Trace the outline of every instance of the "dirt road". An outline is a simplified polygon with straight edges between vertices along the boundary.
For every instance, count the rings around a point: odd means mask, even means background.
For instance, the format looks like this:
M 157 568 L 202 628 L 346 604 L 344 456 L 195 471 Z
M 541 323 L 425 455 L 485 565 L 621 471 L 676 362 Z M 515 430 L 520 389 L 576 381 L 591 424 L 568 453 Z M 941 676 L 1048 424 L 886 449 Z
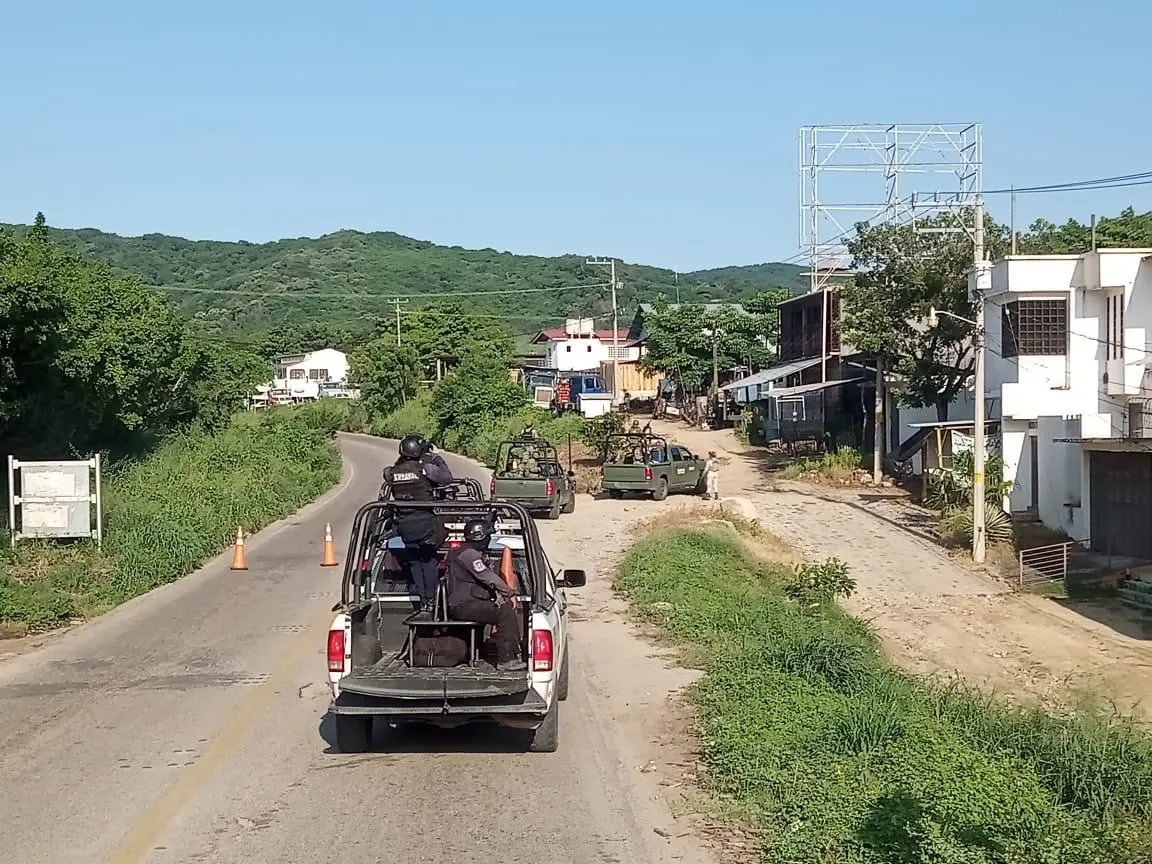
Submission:
M 678 773 L 676 748 L 661 746 L 672 694 L 691 677 L 672 668 L 626 622 L 610 588 L 611 568 L 636 521 L 683 502 L 595 502 L 580 495 L 575 513 L 540 526 L 554 566 L 585 566 L 590 576 L 586 590 L 572 593 L 572 690 L 561 714 L 560 750 L 554 754 L 526 754 L 501 729 L 403 732 L 385 751 L 349 757 L 331 752 L 323 640 L 341 575 L 318 567 L 325 521 L 346 538 L 356 508 L 377 492 L 380 466 L 396 451 L 380 441 L 344 438 L 344 485 L 299 514 L 249 539 L 247 573 L 229 572 L 227 555 L 194 574 L 0 665 L 0 846 L 4 860 L 23 863 L 236 862 L 276 864 L 329 860 L 335 847 L 349 861 L 660 862 L 708 862 L 707 853 L 672 816 L 662 765 Z M 469 465 L 450 458 L 459 474 Z
M 858 585 L 857 593 L 845 606 L 872 623 L 893 659 L 908 669 L 925 674 L 960 675 L 970 682 L 1047 702 L 1062 702 L 1086 690 L 1115 702 L 1122 709 L 1152 713 L 1152 644 L 1142 624 L 1102 603 L 1058 601 L 1008 591 L 1002 583 L 949 557 L 930 535 L 930 512 L 903 503 L 885 490 L 846 488 L 776 480 L 768 473 L 762 456 L 740 444 L 729 431 L 694 431 L 681 425 L 653 424 L 696 451 L 718 450 L 723 461 L 719 490 L 730 506 L 738 507 L 815 560 L 835 555 L 848 564 Z

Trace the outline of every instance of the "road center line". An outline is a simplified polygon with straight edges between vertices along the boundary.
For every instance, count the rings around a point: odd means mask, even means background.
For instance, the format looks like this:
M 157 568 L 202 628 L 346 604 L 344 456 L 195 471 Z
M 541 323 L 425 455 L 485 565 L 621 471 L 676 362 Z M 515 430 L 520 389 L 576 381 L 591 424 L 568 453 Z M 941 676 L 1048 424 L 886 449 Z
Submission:
M 233 714 L 223 729 L 203 751 L 203 755 L 166 790 L 162 796 L 136 823 L 129 833 L 105 859 L 106 864 L 138 864 L 150 853 L 171 821 L 204 786 L 224 760 L 257 724 L 277 693 L 294 675 L 298 667 L 310 651 L 319 651 L 321 637 L 331 622 L 331 613 L 326 612 L 324 618 L 317 618 L 292 644 L 268 679 L 256 687 Z

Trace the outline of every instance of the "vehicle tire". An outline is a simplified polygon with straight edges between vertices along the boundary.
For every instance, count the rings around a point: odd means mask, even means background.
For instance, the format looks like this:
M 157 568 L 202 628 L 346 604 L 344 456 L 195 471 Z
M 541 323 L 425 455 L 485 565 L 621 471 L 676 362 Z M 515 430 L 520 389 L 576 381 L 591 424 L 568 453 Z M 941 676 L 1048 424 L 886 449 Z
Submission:
M 556 699 L 559 701 L 564 701 L 568 699 L 569 693 L 569 659 L 566 650 L 564 661 L 559 673 L 556 689 Z
M 575 491 L 571 491 L 568 503 L 562 508 L 561 513 L 568 514 L 574 512 L 576 504 L 576 495 Z
M 335 729 L 336 747 L 339 752 L 344 754 L 363 753 L 370 749 L 373 729 L 373 720 L 372 716 L 336 714 L 335 719 Z
M 607 491 L 610 498 L 619 500 L 623 498 L 623 490 L 612 489 Z
M 550 509 L 546 513 L 546 518 L 550 520 L 558 520 L 561 512 L 561 500 L 558 494 Z
M 540 726 L 529 732 L 529 737 L 528 751 L 533 752 L 552 753 L 558 749 L 558 729 L 559 699 L 554 699 L 550 708 Z
M 667 478 L 662 477 L 658 480 L 656 489 L 652 494 L 652 499 L 655 501 L 661 501 L 666 499 L 668 495 L 668 483 Z

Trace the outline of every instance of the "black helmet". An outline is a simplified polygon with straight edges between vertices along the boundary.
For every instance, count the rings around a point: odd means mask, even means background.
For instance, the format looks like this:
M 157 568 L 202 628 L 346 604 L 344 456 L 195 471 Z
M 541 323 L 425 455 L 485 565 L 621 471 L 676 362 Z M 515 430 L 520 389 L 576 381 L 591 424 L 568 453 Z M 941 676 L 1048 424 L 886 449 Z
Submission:
M 409 434 L 402 439 L 399 446 L 399 452 L 402 457 L 409 459 L 419 459 L 425 452 L 427 443 L 421 435 L 417 434 Z
M 477 518 L 468 520 L 463 527 L 463 542 L 468 545 L 479 550 L 487 549 L 492 535 L 492 527 L 488 520 Z

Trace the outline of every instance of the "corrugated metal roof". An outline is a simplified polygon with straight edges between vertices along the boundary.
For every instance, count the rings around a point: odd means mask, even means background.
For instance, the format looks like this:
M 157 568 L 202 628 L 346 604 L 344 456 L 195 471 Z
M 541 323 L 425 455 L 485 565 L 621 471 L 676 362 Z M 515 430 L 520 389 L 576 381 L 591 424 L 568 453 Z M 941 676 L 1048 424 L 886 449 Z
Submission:
M 785 397 L 789 397 L 822 390 L 841 385 L 865 381 L 865 378 L 853 378 L 849 379 L 834 380 L 801 385 L 793 387 L 776 389 L 772 391 L 770 395 L 778 398 Z
M 734 381 L 722 386 L 720 390 L 733 390 L 755 385 L 768 383 L 808 369 L 821 363 L 820 358 L 803 360 L 779 365 L 753 374 L 742 379 Z

